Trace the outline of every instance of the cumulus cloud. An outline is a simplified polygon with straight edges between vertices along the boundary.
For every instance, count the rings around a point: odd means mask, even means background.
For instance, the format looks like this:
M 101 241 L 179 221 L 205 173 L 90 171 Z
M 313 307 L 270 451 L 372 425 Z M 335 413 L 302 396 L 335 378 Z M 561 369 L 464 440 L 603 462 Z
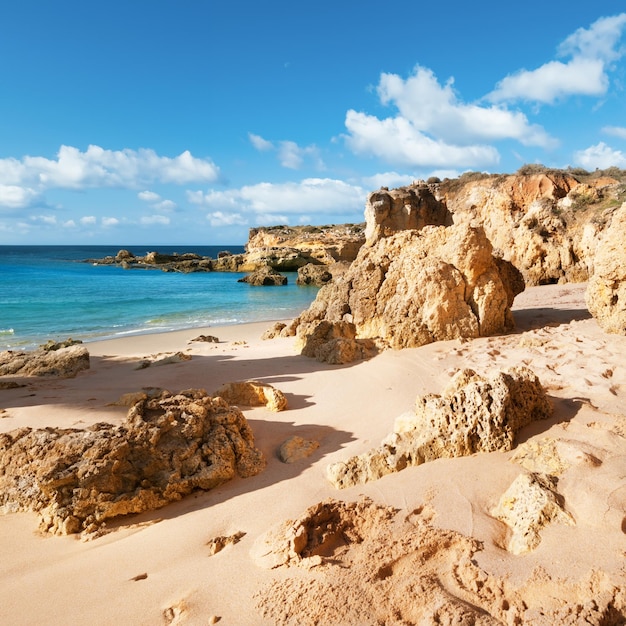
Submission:
M 150 191 L 142 191 L 137 194 L 139 199 L 150 204 L 152 208 L 158 211 L 169 212 L 174 210 L 178 206 L 172 200 L 164 199 L 157 193 Z
M 603 169 L 615 166 L 622 168 L 626 168 L 626 155 L 622 151 L 613 149 L 603 142 L 601 142 L 583 150 L 579 151 L 574 154 L 574 160 L 576 164 L 581 166 L 588 170 L 592 170 L 596 168 Z
M 558 48 L 558 56 L 570 59 L 565 61 L 553 60 L 533 70 L 524 69 L 506 77 L 498 83 L 495 90 L 486 97 L 491 101 L 498 102 L 521 100 L 552 104 L 557 100 L 572 95 L 600 96 L 605 94 L 609 85 L 608 72 L 612 63 L 624 55 L 624 47 L 619 45 L 626 23 L 626 12 L 615 16 L 600 18 L 587 29 L 580 28 L 567 38 Z
M 119 225 L 120 221 L 117 218 L 113 217 L 103 217 L 101 221 L 102 225 L 105 227 L 113 227 Z
M 97 219 L 96 216 L 84 216 L 79 219 L 79 222 L 83 225 L 93 225 L 97 223 Z
M 526 115 L 519 111 L 512 111 L 501 105 L 491 104 L 487 105 L 464 102 L 453 88 L 453 78 L 442 85 L 431 69 L 417 65 L 408 79 L 389 73 L 382 73 L 376 90 L 381 104 L 397 109 L 397 114 L 382 119 L 373 115 L 351 109 L 346 113 L 345 124 L 348 134 L 345 138 L 349 148 L 358 155 L 377 157 L 392 165 L 426 170 L 438 168 L 453 170 L 481 167 L 493 167 L 499 163 L 500 155 L 493 142 L 513 139 L 527 146 L 552 147 L 557 143 L 541 126 L 530 123 Z
M 25 208 L 33 204 L 39 195 L 35 190 L 27 187 L 21 187 L 17 185 L 8 185 L 0 184 L 0 207 L 11 209 L 18 209 Z
M 402 118 L 409 121 L 416 132 L 426 132 L 446 143 L 470 144 L 474 142 L 514 139 L 525 145 L 549 146 L 553 141 L 540 126 L 530 124 L 524 113 L 511 111 L 497 106 L 482 106 L 475 104 L 461 102 L 453 88 L 453 80 L 449 79 L 445 85 L 441 85 L 432 71 L 418 65 L 411 76 L 406 80 L 395 74 L 382 74 L 377 91 L 382 104 L 396 106 Z
M 194 182 L 216 182 L 219 178 L 219 168 L 209 160 L 193 157 L 188 150 L 173 158 L 161 156 L 151 149 L 132 150 L 128 149 L 114 151 L 90 144 L 86 151 L 81 151 L 76 147 L 62 145 L 58 152 L 56 160 L 38 156 L 27 156 L 20 160 L 13 158 L 0 159 L 0 185 L 34 186 L 42 190 L 54 188 L 65 189 L 80 189 L 102 187 L 132 188 L 152 182 L 183 184 Z
M 263 214 L 281 215 L 281 216 L 307 213 L 312 215 L 340 213 L 348 211 L 362 211 L 367 193 L 364 188 L 338 180 L 319 178 L 308 178 L 298 182 L 291 182 L 278 184 L 262 183 L 231 190 L 221 191 L 212 190 L 206 193 L 199 191 L 189 191 L 187 197 L 189 202 L 210 209 L 214 212 L 246 214 L 251 213 L 257 216 Z
M 610 135 L 626 140 L 626 127 L 607 126 L 602 128 L 602 132 L 606 134 Z
M 138 198 L 143 201 L 148 202 L 155 202 L 161 199 L 160 195 L 154 192 L 146 190 L 138 193 Z
M 499 153 L 493 146 L 477 145 L 462 146 L 447 143 L 439 139 L 434 139 L 419 131 L 410 121 L 403 117 L 389 118 L 382 120 L 370 115 L 351 110 L 347 113 L 345 124 L 350 134 L 346 139 L 350 148 L 357 154 L 375 156 L 395 165 L 413 167 L 448 167 L 493 166 L 499 162 Z

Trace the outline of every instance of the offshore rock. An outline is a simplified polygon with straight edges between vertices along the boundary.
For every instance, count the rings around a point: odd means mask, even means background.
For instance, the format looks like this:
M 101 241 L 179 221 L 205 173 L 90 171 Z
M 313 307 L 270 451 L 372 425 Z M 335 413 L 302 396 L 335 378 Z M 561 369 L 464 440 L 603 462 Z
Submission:
M 60 344 L 48 343 L 34 351 L 6 351 L 0 352 L 0 376 L 10 375 L 23 376 L 54 376 L 62 378 L 70 378 L 75 376 L 81 371 L 89 369 L 90 363 L 88 349 L 81 344 L 69 340 Z
M 600 244 L 594 260 L 594 270 L 589 282 L 586 293 L 586 301 L 590 312 L 606 332 L 626 335 L 626 202 L 614 214 L 610 224 Z
M 365 245 L 344 275 L 320 289 L 316 299 L 297 321 L 297 334 L 300 346 L 305 347 L 320 322 L 353 324 L 358 339 L 373 339 L 396 349 L 420 346 L 434 341 L 461 338 L 472 338 L 500 333 L 512 328 L 514 324 L 510 306 L 523 281 L 511 282 L 513 270 L 509 265 L 493 256 L 492 247 L 482 228 L 465 225 L 454 225 L 449 227 L 426 226 L 421 230 L 401 231 Z
M 279 286 L 286 285 L 288 281 L 287 277 L 286 277 L 271 267 L 267 266 L 264 266 L 237 281 L 249 284 L 253 286 Z
M 265 468 L 265 458 L 255 446 L 252 431 L 240 411 L 219 398 L 212 398 L 202 390 L 187 390 L 175 396 L 165 391 L 157 397 L 144 397 L 131 407 L 122 425 L 99 423 L 83 430 L 50 428 L 38 429 L 22 428 L 0 435 L 0 511 L 32 510 L 39 513 L 42 531 L 58 534 L 96 531 L 107 519 L 154 509 L 182 498 L 195 490 L 211 489 L 237 476 L 249 478 Z
M 365 240 L 364 232 L 365 224 L 344 224 L 342 225 L 307 226 L 279 226 L 255 228 L 250 229 L 248 242 L 246 246 L 247 255 L 251 258 L 265 254 L 267 250 L 275 250 L 288 249 L 299 254 L 302 259 L 306 259 L 315 264 L 330 264 L 340 261 L 352 262 Z
M 470 369 L 461 370 L 452 379 L 441 395 L 431 394 L 417 398 L 414 411 L 397 417 L 393 432 L 384 439 L 379 447 L 345 461 L 332 464 L 327 468 L 327 478 L 338 488 L 344 488 L 372 481 L 405 468 L 437 459 L 466 456 L 479 452 L 508 451 L 512 449 L 517 431 L 532 421 L 547 418 L 552 412 L 552 407 L 541 384 L 533 372 L 525 367 L 515 367 L 483 377 Z

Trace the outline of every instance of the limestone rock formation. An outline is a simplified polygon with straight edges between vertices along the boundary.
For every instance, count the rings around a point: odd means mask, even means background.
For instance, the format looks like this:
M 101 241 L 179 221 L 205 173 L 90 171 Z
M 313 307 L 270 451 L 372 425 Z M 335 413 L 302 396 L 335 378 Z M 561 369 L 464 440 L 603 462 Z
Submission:
M 586 300 L 589 310 L 604 330 L 611 333 L 626 334 L 626 201 L 614 214 L 604 237 L 601 242 L 597 253 L 594 259 L 594 270 L 587 287 Z
M 393 432 L 384 439 L 379 447 L 345 461 L 332 464 L 327 468 L 327 477 L 338 489 L 368 482 L 413 465 L 418 465 L 435 459 L 465 456 L 480 452 L 506 451 L 512 449 L 517 431 L 532 421 L 547 418 L 553 410 L 540 381 L 531 370 L 522 366 L 483 376 L 470 369 L 461 370 L 452 379 L 441 395 L 431 394 L 417 398 L 414 412 L 409 412 L 397 418 Z
M 97 530 L 107 519 L 154 509 L 180 499 L 195 490 L 208 490 L 236 476 L 247 477 L 255 475 L 265 468 L 265 458 L 255 446 L 252 431 L 240 411 L 228 405 L 223 399 L 209 397 L 204 390 L 188 390 L 176 395 L 165 392 L 154 398 L 144 397 L 130 408 L 126 420 L 120 425 L 98 423 L 84 430 L 49 428 L 37 430 L 22 428 L 0 435 L 0 511 L 33 510 L 40 514 L 42 530 L 57 534 L 65 534 Z
M 480 223 L 496 251 L 521 271 L 527 284 L 532 285 L 562 282 L 581 282 L 587 280 L 599 236 L 598 220 L 603 204 L 624 191 L 617 180 L 604 177 L 590 179 L 582 183 L 570 173 L 537 169 L 539 171 L 512 175 L 478 176 L 473 178 L 468 175 L 455 180 L 445 181 L 437 186 L 436 193 L 446 205 L 455 223 Z
M 46 344 L 35 351 L 6 351 L 0 352 L 0 376 L 10 375 L 23 376 L 54 376 L 64 378 L 70 378 L 76 376 L 79 372 L 90 368 L 89 352 L 86 347 L 79 343 L 70 342 L 70 345 L 61 344 Z
M 365 208 L 366 227 L 365 234 L 368 243 L 404 230 L 420 230 L 427 225 L 449 225 L 453 222 L 446 206 L 436 195 L 436 188 L 419 181 L 410 186 L 391 190 L 384 188 L 369 194 Z
M 344 276 L 321 288 L 315 301 L 298 319 L 297 333 L 300 345 L 304 347 L 320 322 L 354 324 L 358 339 L 378 339 L 393 348 L 417 347 L 434 341 L 465 337 L 470 338 L 504 332 L 514 326 L 510 308 L 519 283 L 511 283 L 510 274 L 502 270 L 504 262 L 493 257 L 491 245 L 481 228 L 459 225 L 447 227 L 426 226 L 421 230 L 401 231 L 364 246 Z
M 267 266 L 263 266 L 237 281 L 249 284 L 253 286 L 277 286 L 286 285 L 288 281 L 287 277 L 271 267 Z
M 222 398 L 229 404 L 247 406 L 253 407 L 258 406 L 264 406 L 269 410 L 275 412 L 281 411 L 287 409 L 288 404 L 286 398 L 282 392 L 269 384 L 256 381 L 241 381 L 228 383 L 224 385 L 213 394 Z
M 541 541 L 540 530 L 552 522 L 558 522 L 573 525 L 574 521 L 570 514 L 563 507 L 562 498 L 556 490 L 557 478 L 536 473 L 522 473 L 515 480 L 500 499 L 496 507 L 491 511 L 492 515 L 506 524 L 510 529 L 510 535 L 506 546 L 509 551 L 517 555 L 528 552 L 536 548 Z
M 308 258 L 310 262 L 318 264 L 328 264 L 339 261 L 353 261 L 365 240 L 364 233 L 364 224 L 345 224 L 341 225 L 309 226 L 279 226 L 254 228 L 250 230 L 246 250 L 251 259 L 254 255 L 265 254 L 269 250 L 289 249 L 299 252 L 302 258 Z

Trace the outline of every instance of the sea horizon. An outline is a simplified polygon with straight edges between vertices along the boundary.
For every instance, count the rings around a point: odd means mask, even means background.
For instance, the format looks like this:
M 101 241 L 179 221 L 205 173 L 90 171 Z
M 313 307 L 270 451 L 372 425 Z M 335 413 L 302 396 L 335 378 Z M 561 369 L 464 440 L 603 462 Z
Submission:
M 121 250 L 128 250 L 139 257 L 153 251 L 168 254 L 194 253 L 215 259 L 220 251 L 229 251 L 234 254 L 244 252 L 244 245 L 116 245 L 95 244 L 67 245 L 63 244 L 37 245 L 0 245 L 0 350 L 30 350 L 49 341 L 63 341 L 69 338 L 86 342 L 136 335 L 292 318 L 308 307 L 317 294 L 317 288 L 295 286 L 296 273 L 288 274 L 288 285 L 256 288 L 238 281 L 245 273 L 199 272 L 186 274 L 149 269 L 124 269 L 118 266 L 92 264 L 84 261 L 114 256 Z

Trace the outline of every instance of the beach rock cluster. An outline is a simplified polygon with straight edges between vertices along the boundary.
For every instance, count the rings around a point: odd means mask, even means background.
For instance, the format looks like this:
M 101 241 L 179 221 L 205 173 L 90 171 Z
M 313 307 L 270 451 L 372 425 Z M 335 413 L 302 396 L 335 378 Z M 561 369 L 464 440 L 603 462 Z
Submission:
M 626 334 L 626 202 L 613 214 L 610 224 L 599 246 L 594 259 L 594 269 L 587 288 L 586 297 L 586 302 L 590 312 L 606 332 L 622 334 Z
M 69 340 L 65 342 L 57 343 L 50 342 L 33 351 L 15 351 L 11 350 L 0 352 L 0 376 L 53 376 L 61 378 L 70 378 L 75 376 L 80 372 L 90 368 L 90 359 L 88 349 L 79 342 Z
M 182 498 L 195 490 L 209 490 L 237 476 L 249 478 L 265 468 L 265 457 L 255 446 L 252 432 L 243 414 L 220 398 L 209 397 L 204 390 L 188 390 L 175 395 L 165 391 L 155 397 L 145 395 L 130 408 L 126 420 L 120 425 L 99 423 L 85 429 L 22 428 L 0 435 L 0 509 L 4 511 L 33 510 L 40 515 L 42 531 L 59 534 L 95 531 L 106 521 L 119 516 L 155 509 Z
M 403 230 L 365 245 L 344 275 L 321 288 L 315 301 L 296 321 L 299 344 L 307 355 L 310 338 L 320 332 L 316 328 L 321 323 L 341 326 L 341 335 L 346 335 L 345 326 L 352 324 L 358 339 L 371 339 L 396 349 L 414 347 L 440 340 L 477 337 L 504 332 L 514 326 L 510 308 L 523 283 L 513 267 L 492 255 L 492 247 L 482 228 L 462 224 L 445 227 L 427 226 L 419 230 Z
M 552 414 L 552 406 L 540 382 L 534 373 L 526 367 L 520 366 L 483 376 L 470 369 L 459 370 L 441 394 L 430 394 L 417 398 L 414 411 L 402 415 L 396 419 L 393 432 L 384 439 L 379 447 L 344 461 L 331 464 L 327 469 L 327 477 L 336 488 L 344 488 L 369 482 L 403 469 L 437 459 L 465 456 L 480 452 L 507 451 L 512 449 L 517 432 L 532 421 L 545 419 Z

